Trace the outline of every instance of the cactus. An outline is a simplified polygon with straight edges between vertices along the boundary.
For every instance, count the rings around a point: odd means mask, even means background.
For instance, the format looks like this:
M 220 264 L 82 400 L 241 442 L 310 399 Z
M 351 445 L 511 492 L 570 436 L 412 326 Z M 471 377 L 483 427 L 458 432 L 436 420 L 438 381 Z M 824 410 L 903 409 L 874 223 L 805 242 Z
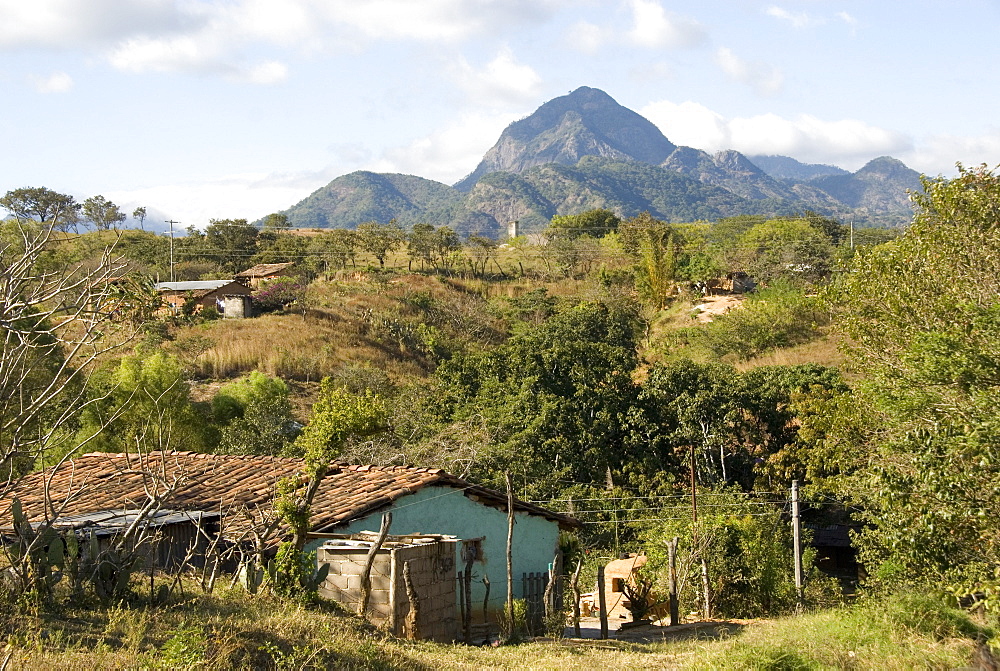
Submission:
M 39 600 L 51 600 L 53 587 L 62 579 L 66 553 L 63 540 L 59 532 L 50 525 L 46 524 L 37 529 L 32 526 L 23 509 L 21 501 L 16 498 L 12 501 L 11 510 L 15 534 L 17 541 L 9 547 L 8 551 L 15 573 L 28 594 Z

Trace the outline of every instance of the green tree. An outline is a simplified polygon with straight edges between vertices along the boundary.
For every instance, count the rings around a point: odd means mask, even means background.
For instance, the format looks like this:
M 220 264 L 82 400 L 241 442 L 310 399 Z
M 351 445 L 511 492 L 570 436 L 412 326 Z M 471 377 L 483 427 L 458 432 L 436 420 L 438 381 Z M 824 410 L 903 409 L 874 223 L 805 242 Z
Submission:
M 414 260 L 420 260 L 422 268 L 425 264 L 429 265 L 433 264 L 435 255 L 435 244 L 437 236 L 433 225 L 425 223 L 417 223 L 413 227 L 407 237 L 407 248 L 411 266 Z
M 856 455 L 856 461 L 841 465 L 845 475 L 837 480 L 837 491 L 863 509 L 872 528 L 861 535 L 862 556 L 872 576 L 888 579 L 939 579 L 956 569 L 971 574 L 984 565 L 995 564 L 1000 552 L 1000 528 L 995 523 L 995 512 L 1000 506 L 1000 423 L 995 409 L 1000 382 L 1000 306 L 995 284 L 1000 268 L 1000 178 L 984 166 L 970 170 L 959 166 L 958 178 L 923 179 L 924 192 L 915 196 L 917 211 L 912 224 L 896 241 L 859 251 L 836 290 L 844 305 L 840 320 L 851 341 L 850 354 L 865 378 L 856 387 L 859 443 L 841 453 Z
M 33 220 L 43 225 L 43 229 L 66 231 L 75 227 L 79 220 L 80 206 L 71 195 L 61 194 L 44 187 L 26 187 L 8 191 L 0 200 L 0 206 L 7 210 L 22 224 Z
M 662 309 L 674 292 L 679 274 L 679 266 L 683 243 L 682 235 L 669 224 L 655 219 L 646 211 L 623 222 L 620 231 L 623 249 L 635 260 L 637 283 L 640 290 L 657 309 Z
M 740 269 L 745 270 L 759 282 L 768 283 L 781 279 L 791 282 L 804 283 L 815 283 L 829 276 L 833 247 L 830 237 L 822 230 L 806 219 L 773 219 L 755 225 L 739 238 L 740 256 Z
M 206 228 L 204 236 L 205 253 L 214 259 L 217 263 L 228 271 L 234 273 L 239 272 L 249 265 L 250 258 L 257 252 L 257 242 L 259 230 L 244 219 L 212 219 Z
M 82 211 L 85 218 L 93 224 L 97 230 L 106 230 L 114 228 L 126 220 L 127 216 L 118 206 L 101 195 L 97 195 L 85 200 L 82 206 Z
M 156 450 L 204 451 L 206 447 L 205 433 L 201 430 L 205 423 L 192 404 L 189 386 L 185 379 L 182 366 L 175 358 L 161 351 L 150 354 L 126 356 L 104 380 L 105 390 L 86 407 L 81 420 L 80 440 L 89 440 L 96 451 L 113 452 L 145 452 Z
M 359 247 L 373 256 L 379 261 L 380 267 L 384 268 L 387 255 L 401 246 L 405 239 L 405 233 L 395 220 L 391 220 L 388 224 L 383 224 L 373 221 L 363 223 L 358 226 L 356 231 Z
M 258 371 L 253 371 L 249 376 L 223 386 L 212 400 L 212 407 L 216 420 L 223 424 L 219 449 L 223 453 L 279 456 L 298 434 L 299 428 L 292 416 L 288 387 L 281 379 L 270 377 Z
M 144 222 L 147 217 L 147 210 L 145 206 L 140 206 L 135 208 L 131 216 L 138 221 L 140 226 L 140 230 L 144 230 Z
M 559 235 L 575 238 L 585 235 L 595 238 L 600 238 L 607 234 L 617 230 L 622 221 L 614 212 L 606 209 L 592 209 L 576 215 L 557 215 L 552 218 L 546 233 L 555 236 Z

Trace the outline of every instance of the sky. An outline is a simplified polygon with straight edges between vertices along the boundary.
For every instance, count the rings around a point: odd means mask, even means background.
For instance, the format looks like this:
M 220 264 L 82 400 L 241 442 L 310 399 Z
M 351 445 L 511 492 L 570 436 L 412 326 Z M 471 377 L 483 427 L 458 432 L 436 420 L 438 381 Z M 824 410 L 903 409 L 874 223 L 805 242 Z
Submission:
M 103 195 L 130 213 L 139 205 L 147 208 L 146 228 L 161 229 L 167 219 L 202 229 L 213 218 L 258 218 L 289 207 L 340 175 L 359 170 L 413 174 L 451 184 L 471 172 L 505 127 L 549 100 L 583 86 L 598 88 L 655 123 L 672 142 L 712 152 L 731 148 L 747 154 L 779 154 L 855 170 L 876 156 L 891 155 L 926 175 L 953 175 L 956 163 L 1000 165 L 1000 0 L 856 0 L 682 0 L 0 0 L 0 191 L 40 185 L 78 198 Z

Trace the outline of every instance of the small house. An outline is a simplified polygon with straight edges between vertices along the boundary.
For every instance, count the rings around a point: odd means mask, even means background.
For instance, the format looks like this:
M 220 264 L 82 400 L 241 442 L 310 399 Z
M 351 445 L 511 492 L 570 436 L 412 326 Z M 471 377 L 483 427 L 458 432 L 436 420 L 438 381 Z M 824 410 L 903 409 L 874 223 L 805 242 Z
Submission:
M 196 312 L 208 307 L 213 307 L 224 313 L 225 296 L 250 296 L 251 290 L 243 284 L 234 280 L 204 280 L 202 281 L 165 282 L 156 283 L 154 287 L 173 314 L 178 313 L 189 300 L 194 300 Z
M 251 289 L 258 289 L 262 283 L 280 277 L 288 277 L 293 275 L 294 262 L 288 262 L 284 263 L 259 264 L 234 275 L 235 279 Z
M 141 509 L 153 494 L 162 497 L 162 507 L 175 511 L 218 512 L 219 532 L 231 544 L 249 543 L 255 532 L 252 522 L 272 513 L 278 481 L 303 473 L 302 459 L 164 451 L 141 454 L 90 453 L 72 459 L 59 468 L 29 474 L 0 496 L 0 527 L 9 522 L 13 497 L 19 497 L 26 515 L 38 517 L 47 509 L 45 493 L 61 506 L 59 516 L 82 515 L 104 510 Z M 306 549 L 315 551 L 327 540 L 323 534 L 357 534 L 379 530 L 383 513 L 392 512 L 391 535 L 431 534 L 454 537 L 455 567 L 468 575 L 469 597 L 475 605 L 473 624 L 496 619 L 503 609 L 506 591 L 507 494 L 471 483 L 437 468 L 334 464 L 321 482 L 311 510 L 310 529 L 314 534 Z M 514 498 L 513 506 L 513 590 L 516 598 L 531 598 L 531 576 L 544 575 L 559 561 L 559 532 L 579 527 L 575 519 Z M 156 483 L 173 483 L 169 490 L 152 486 Z

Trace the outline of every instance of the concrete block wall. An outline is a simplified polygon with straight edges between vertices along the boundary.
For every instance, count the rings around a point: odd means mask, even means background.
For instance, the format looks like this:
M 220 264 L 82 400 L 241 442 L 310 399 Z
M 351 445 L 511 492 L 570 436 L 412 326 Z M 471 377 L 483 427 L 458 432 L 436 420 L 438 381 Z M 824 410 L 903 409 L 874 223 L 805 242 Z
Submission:
M 393 548 L 383 548 L 376 554 L 371 573 L 371 590 L 366 615 L 368 620 L 377 625 L 393 627 L 392 606 L 395 605 L 395 625 L 393 633 L 397 635 L 446 642 L 454 640 L 457 634 L 455 552 L 453 541 L 441 541 L 414 545 L 405 545 Z M 317 551 L 317 562 L 330 564 L 330 573 L 319 589 L 320 595 L 338 602 L 351 611 L 356 611 L 360 602 L 361 581 L 368 550 L 363 546 L 330 548 L 321 546 Z M 419 602 L 417 632 L 407 631 L 407 620 L 410 610 L 404 579 L 404 564 L 409 564 L 411 580 Z

